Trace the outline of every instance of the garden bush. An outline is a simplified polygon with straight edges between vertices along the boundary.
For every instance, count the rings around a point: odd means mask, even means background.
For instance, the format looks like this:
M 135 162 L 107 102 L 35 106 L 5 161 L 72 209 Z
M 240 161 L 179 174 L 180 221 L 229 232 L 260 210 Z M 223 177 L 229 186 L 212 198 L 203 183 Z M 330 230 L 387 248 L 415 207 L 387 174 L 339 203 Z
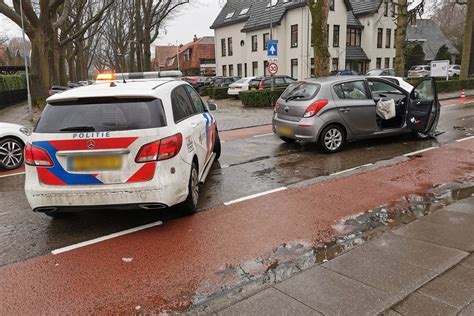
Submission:
M 0 92 L 22 90 L 26 89 L 26 82 L 25 75 L 21 74 L 17 74 L 13 75 L 0 75 Z
M 270 89 L 258 90 L 252 90 L 240 92 L 239 94 L 242 104 L 247 107 L 273 107 L 276 102 L 281 95 L 285 90 L 280 88 L 273 91 L 273 93 Z
M 226 87 L 208 87 L 207 92 L 210 99 L 214 99 L 216 100 L 229 98 L 228 93 L 227 95 L 228 88 Z

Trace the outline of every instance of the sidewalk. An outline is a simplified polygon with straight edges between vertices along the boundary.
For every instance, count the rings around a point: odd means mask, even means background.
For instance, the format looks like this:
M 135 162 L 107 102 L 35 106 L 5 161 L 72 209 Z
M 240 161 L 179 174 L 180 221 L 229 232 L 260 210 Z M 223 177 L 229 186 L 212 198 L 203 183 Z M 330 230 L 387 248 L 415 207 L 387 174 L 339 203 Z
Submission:
M 306 315 L 371 315 L 382 313 L 386 315 L 474 315 L 474 196 L 455 203 L 447 207 L 364 244 L 319 266 L 314 267 L 222 310 L 217 314 L 222 315 L 279 315 L 283 314 Z

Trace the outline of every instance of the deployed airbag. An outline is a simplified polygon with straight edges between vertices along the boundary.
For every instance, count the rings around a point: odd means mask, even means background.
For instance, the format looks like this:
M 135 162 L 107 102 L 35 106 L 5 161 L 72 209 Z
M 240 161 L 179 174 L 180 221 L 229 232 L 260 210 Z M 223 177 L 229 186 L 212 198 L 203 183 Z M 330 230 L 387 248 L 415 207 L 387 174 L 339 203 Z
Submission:
M 396 115 L 395 101 L 392 99 L 384 101 L 380 100 L 379 100 L 376 106 L 376 112 L 378 116 L 385 120 L 393 119 Z

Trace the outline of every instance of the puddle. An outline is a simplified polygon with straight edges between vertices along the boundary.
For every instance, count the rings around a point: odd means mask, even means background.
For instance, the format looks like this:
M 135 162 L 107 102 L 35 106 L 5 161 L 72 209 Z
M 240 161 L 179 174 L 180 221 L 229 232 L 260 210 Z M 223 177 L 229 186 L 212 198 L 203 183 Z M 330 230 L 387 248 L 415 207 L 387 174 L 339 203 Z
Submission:
M 205 303 L 212 300 L 212 309 L 223 307 L 230 302 L 244 298 L 274 283 L 283 281 L 297 273 L 329 260 L 368 241 L 376 238 L 385 232 L 406 224 L 440 209 L 459 200 L 467 198 L 474 194 L 474 179 L 465 179 L 461 181 L 434 187 L 425 194 L 407 196 L 388 205 L 383 205 L 356 215 L 347 217 L 334 224 L 333 229 L 338 232 L 339 237 L 329 242 L 316 241 L 312 243 L 305 241 L 296 241 L 278 246 L 266 258 L 259 258 L 234 266 L 228 265 L 216 274 L 224 279 L 233 279 L 232 285 L 227 282 L 227 286 L 221 286 L 217 292 L 211 293 L 204 293 L 203 289 L 197 291 L 190 311 L 209 312 L 209 308 Z

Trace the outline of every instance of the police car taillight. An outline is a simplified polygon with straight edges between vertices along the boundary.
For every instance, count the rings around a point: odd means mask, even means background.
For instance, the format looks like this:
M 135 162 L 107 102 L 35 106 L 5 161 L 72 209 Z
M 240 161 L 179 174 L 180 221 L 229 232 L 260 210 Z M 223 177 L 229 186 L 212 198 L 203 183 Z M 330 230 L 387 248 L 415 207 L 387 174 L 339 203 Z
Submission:
M 144 145 L 140 150 L 135 160 L 138 163 L 142 163 L 156 161 L 166 160 L 175 157 L 179 152 L 181 148 L 182 144 L 182 135 L 179 133 L 172 136 Z
M 54 164 L 52 160 L 46 150 L 43 149 L 28 143 L 25 148 L 25 162 L 27 165 L 39 167 L 52 167 Z

